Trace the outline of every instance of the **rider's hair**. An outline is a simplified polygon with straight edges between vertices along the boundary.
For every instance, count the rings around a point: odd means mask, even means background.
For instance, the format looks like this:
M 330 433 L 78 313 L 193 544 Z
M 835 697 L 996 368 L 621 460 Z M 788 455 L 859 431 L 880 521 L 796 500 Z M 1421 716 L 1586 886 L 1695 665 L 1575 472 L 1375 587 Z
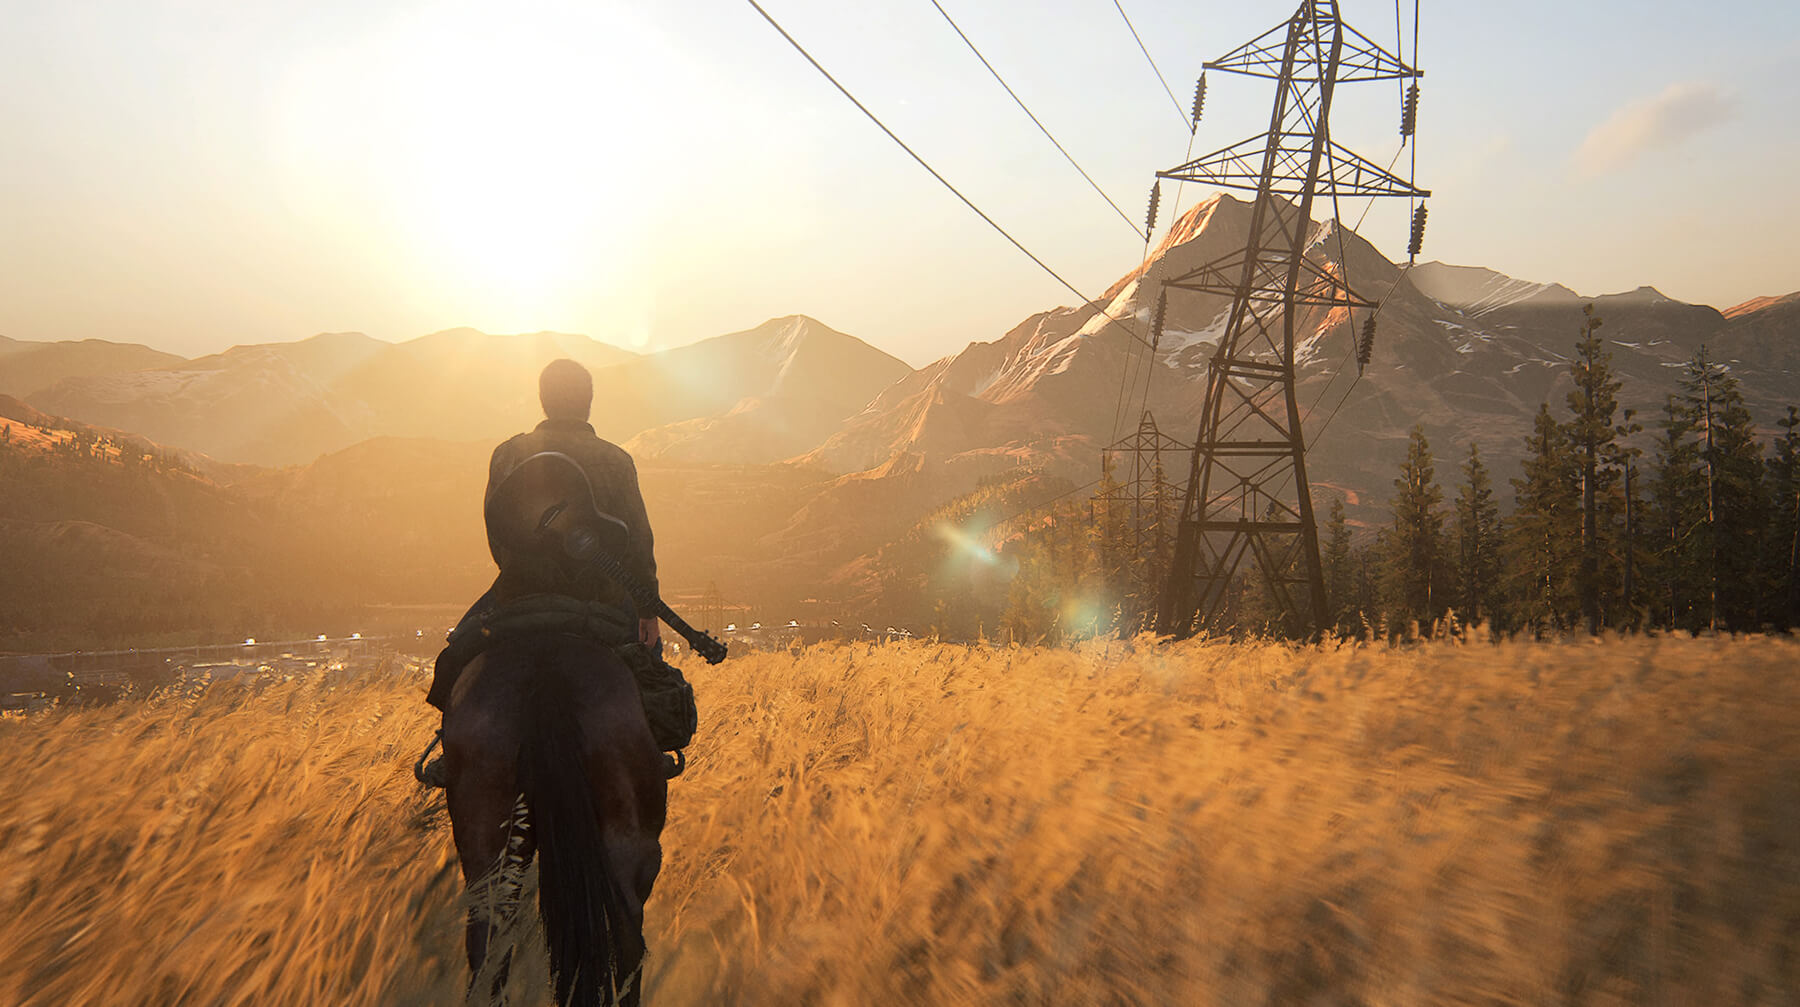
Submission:
M 539 383 L 541 404 L 547 418 L 585 421 L 589 418 L 593 389 L 591 375 L 587 369 L 573 359 L 563 358 L 550 362 L 541 373 Z

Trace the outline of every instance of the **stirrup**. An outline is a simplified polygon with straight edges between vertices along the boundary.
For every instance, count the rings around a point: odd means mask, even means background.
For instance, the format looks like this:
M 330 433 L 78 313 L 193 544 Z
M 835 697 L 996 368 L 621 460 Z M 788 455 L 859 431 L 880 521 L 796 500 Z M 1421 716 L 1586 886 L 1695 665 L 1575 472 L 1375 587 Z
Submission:
M 438 730 L 431 741 L 415 762 L 413 769 L 415 779 L 422 785 L 442 789 L 448 787 L 441 756 L 427 764 L 427 760 L 440 745 L 442 738 L 442 731 Z

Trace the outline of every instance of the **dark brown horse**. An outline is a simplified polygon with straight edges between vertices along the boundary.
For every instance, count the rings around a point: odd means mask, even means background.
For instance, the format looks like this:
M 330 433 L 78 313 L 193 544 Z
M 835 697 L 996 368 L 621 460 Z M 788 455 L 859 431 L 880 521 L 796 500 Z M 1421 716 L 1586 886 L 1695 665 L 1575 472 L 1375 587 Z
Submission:
M 577 636 L 547 633 L 501 640 L 472 661 L 459 677 L 446 711 L 443 735 L 449 809 L 457 850 L 472 899 L 466 938 L 472 990 L 483 975 L 491 976 L 490 997 L 503 986 L 509 954 L 489 963 L 490 945 L 516 912 L 525 868 L 534 853 L 539 857 L 539 907 L 559 1005 L 638 1004 L 646 946 L 643 934 L 644 906 L 659 870 L 668 791 L 660 753 L 653 739 L 631 671 L 606 645 Z

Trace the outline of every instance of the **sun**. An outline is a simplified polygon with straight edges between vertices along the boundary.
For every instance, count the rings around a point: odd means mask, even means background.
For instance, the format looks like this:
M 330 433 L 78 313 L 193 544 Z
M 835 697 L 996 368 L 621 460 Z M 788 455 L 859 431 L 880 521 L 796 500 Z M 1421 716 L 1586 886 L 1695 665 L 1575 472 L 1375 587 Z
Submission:
M 580 58 L 568 41 L 530 24 L 509 23 L 479 38 L 466 21 L 416 33 L 422 43 L 395 75 L 393 163 L 404 166 L 393 186 L 402 222 L 443 266 L 504 293 L 542 296 L 561 289 L 603 263 L 607 235 L 636 231 L 629 166 L 630 137 L 642 130 L 632 102 L 619 102 L 616 72 L 605 59 Z
M 489 317 L 553 320 L 565 306 L 629 272 L 671 175 L 657 160 L 657 136 L 665 126 L 658 83 L 669 76 L 651 34 L 622 12 L 596 4 L 438 5 L 421 9 L 307 66 L 289 126 L 309 167 L 329 177 L 325 187 L 366 216 L 356 224 L 362 235 L 403 259 L 423 290 L 451 291 L 458 301 L 481 304 Z

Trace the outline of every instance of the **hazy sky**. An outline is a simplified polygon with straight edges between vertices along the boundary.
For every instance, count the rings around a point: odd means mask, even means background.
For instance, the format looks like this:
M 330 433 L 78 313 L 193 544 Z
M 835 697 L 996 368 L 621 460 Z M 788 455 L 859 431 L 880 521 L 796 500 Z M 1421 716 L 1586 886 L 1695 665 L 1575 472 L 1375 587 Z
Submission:
M 0 1 L 0 334 L 23 339 L 113 338 L 195 355 L 242 344 L 354 329 L 395 341 L 462 324 L 497 332 L 557 329 L 650 349 L 750 327 L 775 314 L 808 313 L 917 364 L 1002 332 L 1033 311 L 1074 300 L 898 151 L 740 0 L 671 3 L 124 0 Z M 1719 305 L 1800 288 L 1800 199 L 1792 184 L 1800 151 L 1800 4 L 1743 0 L 1518 0 L 1505 4 L 1424 0 L 1419 182 L 1435 191 L 1425 257 L 1484 266 L 1597 294 L 1650 284 L 1675 297 Z M 1026 120 L 926 0 L 769 0 L 763 5 L 897 133 L 1064 276 L 1091 295 L 1137 264 L 1143 245 Z M 1045 123 L 1133 218 L 1141 216 L 1153 172 L 1182 162 L 1190 138 L 1110 0 L 939 0 Z M 1201 64 L 1291 14 L 1292 0 L 1129 0 L 1124 5 L 1185 107 Z M 1333 118 L 1335 138 L 1381 164 L 1397 151 L 1397 88 L 1390 83 L 1341 87 Z M 1194 153 L 1221 147 L 1267 127 L 1268 82 L 1214 74 Z M 1380 202 L 1362 232 L 1392 257 L 1405 247 L 1404 205 Z M 1391 47 L 1395 8 L 1373 0 L 1345 0 L 1345 18 Z

